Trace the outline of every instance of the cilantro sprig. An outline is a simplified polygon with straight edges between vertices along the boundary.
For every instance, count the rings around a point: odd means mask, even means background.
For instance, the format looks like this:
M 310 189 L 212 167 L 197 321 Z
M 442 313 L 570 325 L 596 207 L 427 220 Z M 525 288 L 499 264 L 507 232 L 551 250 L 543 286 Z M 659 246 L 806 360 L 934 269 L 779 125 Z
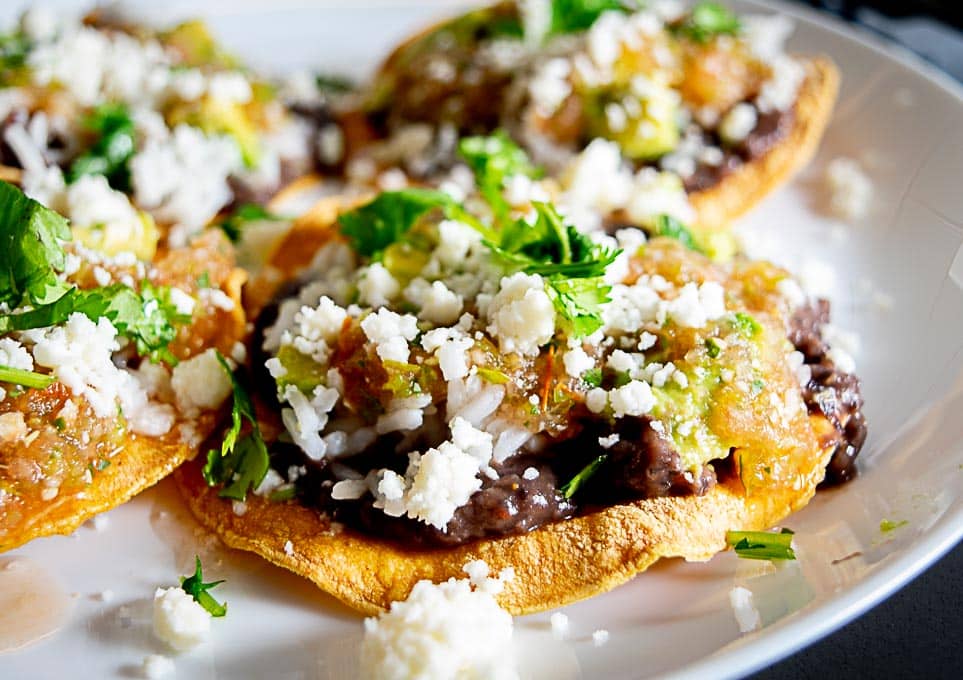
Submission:
M 248 394 L 222 355 L 217 353 L 217 359 L 231 380 L 233 400 L 231 415 L 231 426 L 224 435 L 220 449 L 210 449 L 202 473 L 208 486 L 225 485 L 219 493 L 221 497 L 244 501 L 249 490 L 256 488 L 266 476 L 270 463 L 267 447 L 262 437 L 252 402 Z M 250 433 L 241 438 L 240 434 L 245 419 L 251 427 Z
M 278 221 L 284 218 L 269 211 L 263 206 L 252 203 L 246 203 L 237 208 L 218 225 L 225 233 L 231 242 L 236 243 L 240 241 L 244 227 L 255 221 Z
M 559 492 L 567 499 L 572 498 L 578 491 L 598 470 L 605 462 L 608 458 L 608 454 L 602 454 L 595 458 L 579 471 L 574 477 L 559 488 Z
M 0 302 L 13 308 L 26 304 L 39 305 L 51 303 L 64 295 L 71 287 L 57 276 L 65 267 L 65 254 L 60 241 L 71 239 L 70 230 L 66 219 L 28 197 L 10 183 L 0 181 L 0 290 Z
M 66 174 L 67 181 L 72 183 L 84 175 L 103 175 L 114 189 L 128 193 L 131 188 L 129 163 L 135 152 L 135 126 L 127 109 L 123 104 L 101 104 L 82 120 L 82 126 L 96 137 L 94 143 L 72 162 Z
M 0 365 L 0 383 L 7 383 L 37 389 L 43 389 L 49 386 L 55 381 L 55 377 L 51 375 L 43 374 L 32 371 Z
M 605 270 L 621 253 L 594 242 L 570 225 L 566 225 L 554 207 L 547 203 L 535 202 L 536 219 L 533 224 L 524 219 L 517 220 L 501 231 L 498 244 L 486 241 L 492 252 L 510 267 L 532 274 L 539 274 L 546 278 L 546 291 L 552 299 L 557 312 L 568 324 L 575 337 L 590 335 L 603 325 L 602 306 L 609 301 L 610 286 L 603 281 Z
M 207 583 L 203 582 L 202 565 L 199 557 L 195 555 L 195 571 L 193 575 L 181 578 L 181 588 L 187 593 L 213 617 L 224 617 L 227 612 L 227 602 L 219 603 L 208 591 L 226 581 L 222 580 Z
M 11 308 L 30 305 L 29 310 L 12 314 L 0 314 L 0 334 L 62 324 L 75 312 L 83 313 L 91 319 L 108 318 L 120 334 L 135 343 L 138 353 L 156 362 L 162 360 L 175 365 L 176 360 L 167 347 L 177 336 L 177 325 L 189 321 L 190 317 L 180 314 L 171 300 L 171 288 L 144 280 L 138 291 L 120 284 L 85 290 L 81 290 L 61 277 L 67 259 L 62 242 L 72 239 L 67 219 L 23 194 L 20 190 L 5 182 L 0 182 L 0 302 Z
M 552 14 L 551 21 L 550 35 L 556 35 L 583 31 L 589 28 L 604 12 L 611 11 L 624 12 L 628 11 L 627 3 L 620 0 L 552 0 L 551 5 Z
M 458 152 L 475 175 L 479 191 L 491 208 L 497 223 L 504 223 L 508 217 L 510 206 L 503 194 L 505 180 L 514 175 L 523 175 L 534 178 L 542 177 L 542 170 L 533 164 L 526 153 L 502 130 L 497 130 L 493 135 L 466 137 L 459 142 Z
M 656 219 L 656 235 L 663 236 L 677 240 L 684 246 L 689 249 L 698 252 L 705 252 L 697 242 L 689 228 L 679 220 L 667 214 L 661 214 Z
M 740 31 L 741 25 L 737 16 L 732 10 L 716 2 L 706 1 L 697 4 L 693 7 L 689 15 L 676 29 L 677 33 L 697 43 L 706 43 L 713 37 L 717 35 L 735 35 Z
M 432 210 L 450 208 L 456 205 L 449 195 L 440 191 L 417 188 L 408 188 L 403 190 L 384 192 L 368 203 L 341 215 L 338 219 L 341 231 L 350 241 L 355 251 L 364 256 L 375 257 L 388 247 L 403 237 L 421 217 Z
M 784 528 L 778 533 L 762 531 L 727 531 L 726 540 L 728 545 L 734 548 L 737 555 L 741 558 L 763 560 L 795 560 L 796 556 L 792 546 L 794 531 Z

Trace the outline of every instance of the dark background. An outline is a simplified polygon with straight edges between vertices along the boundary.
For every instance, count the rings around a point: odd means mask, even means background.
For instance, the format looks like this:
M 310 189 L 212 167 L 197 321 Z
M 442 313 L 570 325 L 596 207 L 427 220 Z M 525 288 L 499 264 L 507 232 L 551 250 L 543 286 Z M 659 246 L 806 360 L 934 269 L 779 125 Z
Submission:
M 960 544 L 931 568 L 893 596 L 848 625 L 800 652 L 752 676 L 750 680 L 772 680 L 824 678 L 828 680 L 837 678 L 856 679 L 922 678 L 935 680 L 963 678 L 963 544 Z M 963 80 L 963 2 L 907 1 L 852 2 L 848 1 L 814 0 L 806 3 L 837 14 L 848 20 L 902 43 L 959 80 Z

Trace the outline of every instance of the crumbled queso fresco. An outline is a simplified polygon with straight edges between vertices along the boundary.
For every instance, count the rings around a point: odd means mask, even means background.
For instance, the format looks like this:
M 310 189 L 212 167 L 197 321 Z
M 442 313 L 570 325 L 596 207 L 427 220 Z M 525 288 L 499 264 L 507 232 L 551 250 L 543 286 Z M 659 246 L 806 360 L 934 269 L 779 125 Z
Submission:
M 285 433 L 308 460 L 326 465 L 335 474 L 329 497 L 338 504 L 365 498 L 388 517 L 406 517 L 443 532 L 460 509 L 515 456 L 539 452 L 555 437 L 564 438 L 575 417 L 594 417 L 617 429 L 621 419 L 638 419 L 678 452 L 687 479 L 693 484 L 708 460 L 724 458 L 743 437 L 712 418 L 714 407 L 754 412 L 764 389 L 767 418 L 786 430 L 809 427 L 786 334 L 787 319 L 799 300 L 782 292 L 799 293 L 785 272 L 765 264 L 715 265 L 669 238 L 647 239 L 640 229 L 580 232 L 548 204 L 537 201 L 501 208 L 472 198 L 459 205 L 447 195 L 422 189 L 385 193 L 341 217 L 340 230 L 317 253 L 298 295 L 279 302 L 276 321 L 262 332 L 267 370 L 276 383 Z M 405 466 L 355 467 L 354 455 L 376 449 L 390 440 Z M 389 235 L 378 232 L 377 213 L 410 210 L 416 215 Z M 741 281 L 756 280 L 756 271 L 767 271 L 762 308 L 745 296 Z M 618 432 L 611 429 L 595 438 L 600 454 L 620 444 Z M 521 477 L 534 485 L 541 482 L 534 467 Z M 511 175 L 500 182 L 506 196 L 516 181 Z M 492 153 L 504 153 L 504 144 L 490 143 Z M 515 234 L 527 234 L 519 247 Z M 726 395 L 717 406 L 712 395 Z
M 497 604 L 495 597 L 512 577 L 510 571 L 490 579 L 488 565 L 479 560 L 464 566 L 470 578 L 449 580 L 438 585 L 425 580 L 416 583 L 407 600 L 393 603 L 389 611 L 378 617 L 365 619 L 365 632 L 361 655 L 361 677 L 372 680 L 406 680 L 410 678 L 459 678 L 485 680 L 510 680 L 518 678 L 512 658 L 512 617 Z
M 21 76 L 0 95 L 0 135 L 7 149 L 0 163 L 22 169 L 21 183 L 26 193 L 70 218 L 85 243 L 112 254 L 128 249 L 149 260 L 159 237 L 155 222 L 168 230 L 171 241 L 180 246 L 204 227 L 241 191 L 241 195 L 272 195 L 288 176 L 305 172 L 312 162 L 314 129 L 303 119 L 290 113 L 277 96 L 265 96 L 268 86 L 223 53 L 200 22 L 189 22 L 167 30 L 126 31 L 126 16 L 115 22 L 112 11 L 101 7 L 92 23 L 36 7 L 26 12 L 13 32 L 27 47 Z M 118 149 L 130 145 L 119 169 L 97 158 L 97 148 L 80 148 L 93 129 L 105 135 L 101 141 Z

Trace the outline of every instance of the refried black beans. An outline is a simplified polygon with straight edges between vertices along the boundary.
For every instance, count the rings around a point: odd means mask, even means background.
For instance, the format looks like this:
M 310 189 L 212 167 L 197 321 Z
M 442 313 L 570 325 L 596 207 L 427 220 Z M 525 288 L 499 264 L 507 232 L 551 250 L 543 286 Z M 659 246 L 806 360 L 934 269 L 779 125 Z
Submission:
M 856 475 L 855 460 L 866 438 L 867 428 L 864 416 L 861 410 L 863 404 L 859 379 L 854 375 L 839 370 L 827 355 L 829 348 L 822 336 L 821 329 L 830 319 L 830 302 L 821 299 L 796 311 L 791 321 L 789 339 L 798 351 L 804 355 L 806 364 L 811 368 L 811 379 L 803 388 L 804 399 L 810 413 L 821 413 L 834 425 L 837 435 L 836 447 L 829 463 L 822 487 L 842 484 Z
M 794 122 L 794 109 L 783 111 L 776 111 L 759 115 L 756 126 L 743 141 L 733 148 L 724 150 L 723 161 L 717 165 L 698 164 L 694 173 L 684 180 L 685 190 L 690 193 L 709 189 L 717 184 L 726 176 L 746 163 L 760 158 L 787 136 Z M 706 143 L 719 146 L 719 140 L 706 133 Z
M 670 496 L 702 495 L 717 483 L 717 474 L 726 475 L 726 461 L 714 461 L 696 475 L 682 468 L 681 458 L 669 442 L 656 434 L 648 417 L 627 416 L 613 421 L 578 409 L 563 439 L 545 441 L 537 453 L 524 452 L 494 466 L 498 479 L 482 476 L 482 487 L 456 513 L 444 531 L 408 517 L 391 517 L 374 507 L 370 494 L 356 500 L 332 500 L 331 489 L 346 467 L 361 473 L 385 467 L 404 475 L 408 450 L 422 450 L 438 444 L 428 433 L 402 446 L 397 432 L 380 437 L 362 453 L 335 461 L 310 462 L 295 445 L 280 441 L 271 446 L 272 467 L 284 471 L 291 465 L 306 466 L 308 472 L 297 481 L 299 501 L 325 512 L 350 527 L 412 547 L 438 547 L 460 545 L 481 539 L 526 533 L 541 526 L 623 502 Z M 837 430 L 837 445 L 827 468 L 825 486 L 843 483 L 855 475 L 855 459 L 867 435 L 857 377 L 838 370 L 827 356 L 828 349 L 820 330 L 829 319 L 829 302 L 820 300 L 795 312 L 789 331 L 789 339 L 811 368 L 812 378 L 803 389 L 807 409 L 824 414 Z M 566 499 L 558 489 L 600 454 L 607 456 L 604 463 L 573 499 Z M 258 346 L 262 332 L 276 319 L 277 304 L 268 306 L 256 323 Z M 255 375 L 257 385 L 271 386 L 270 376 Z M 619 435 L 612 445 L 603 447 L 598 438 Z M 538 474 L 526 473 L 532 467 Z

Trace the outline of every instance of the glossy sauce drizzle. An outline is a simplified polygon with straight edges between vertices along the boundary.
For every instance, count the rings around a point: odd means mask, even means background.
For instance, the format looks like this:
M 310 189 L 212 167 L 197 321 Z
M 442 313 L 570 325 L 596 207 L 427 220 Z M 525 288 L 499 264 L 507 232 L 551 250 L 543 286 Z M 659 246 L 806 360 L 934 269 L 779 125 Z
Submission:
M 0 559 L 0 654 L 15 651 L 52 635 L 64 624 L 74 603 L 53 576 L 31 560 L 21 557 Z

